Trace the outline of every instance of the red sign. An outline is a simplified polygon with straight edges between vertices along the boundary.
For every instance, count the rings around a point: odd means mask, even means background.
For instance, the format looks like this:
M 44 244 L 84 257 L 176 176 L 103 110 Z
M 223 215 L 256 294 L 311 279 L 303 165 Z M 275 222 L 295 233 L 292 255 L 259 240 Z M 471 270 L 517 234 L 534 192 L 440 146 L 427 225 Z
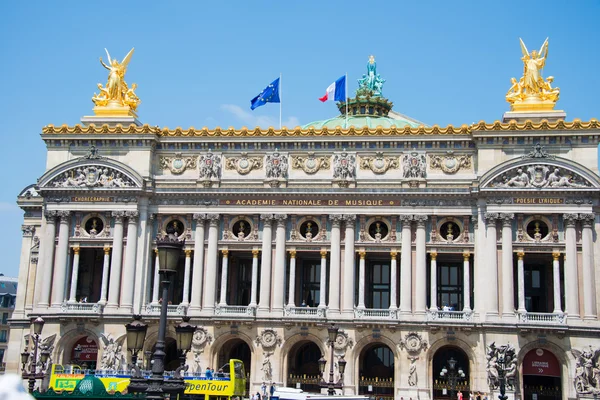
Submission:
M 77 342 L 74 343 L 73 348 L 71 352 L 71 357 L 72 361 L 75 357 L 74 349 L 78 345 L 80 345 L 82 349 L 79 359 L 82 361 L 96 361 L 98 352 L 98 346 L 94 339 L 87 337 L 80 338 Z
M 539 348 L 528 352 L 524 358 L 523 365 L 523 375 L 535 375 L 559 377 L 561 376 L 560 364 L 554 355 L 550 351 Z

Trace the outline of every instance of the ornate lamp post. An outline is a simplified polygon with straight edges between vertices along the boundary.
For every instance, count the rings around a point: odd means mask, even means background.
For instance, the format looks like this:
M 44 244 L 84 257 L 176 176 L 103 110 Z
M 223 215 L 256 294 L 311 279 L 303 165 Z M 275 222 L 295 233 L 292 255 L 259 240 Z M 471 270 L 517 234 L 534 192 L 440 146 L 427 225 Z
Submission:
M 449 368 L 443 367 L 440 373 L 440 377 L 446 377 L 450 388 L 450 399 L 454 399 L 454 392 L 456 391 L 456 387 L 458 380 L 465 377 L 464 372 L 460 366 L 456 371 L 456 363 L 458 362 L 451 357 L 447 362 Z
M 22 372 L 23 379 L 28 379 L 28 387 L 30 394 L 34 389 L 36 380 L 45 378 L 43 371 L 46 363 L 49 357 L 49 352 L 46 350 L 42 351 L 40 355 L 41 367 L 39 374 L 37 371 L 37 356 L 39 349 L 39 342 L 45 321 L 40 316 L 32 322 L 34 330 L 33 339 L 33 357 L 29 366 L 29 372 L 26 372 L 26 365 L 29 359 L 30 355 L 26 348 L 21 354 Z
M 497 360 L 498 368 L 498 372 L 499 388 L 500 392 L 499 397 L 498 395 L 499 400 L 507 400 L 509 396 L 506 396 L 506 378 L 505 373 L 506 361 L 505 357 L 503 353 L 499 353 Z
M 138 352 L 143 348 L 148 326 L 141 321 L 141 315 L 134 315 L 134 321 L 126 325 L 127 339 L 127 349 L 131 352 L 132 366 L 134 372 L 130 379 L 130 383 L 127 390 L 132 393 L 142 392 L 146 391 L 148 385 L 137 363 Z
M 340 357 L 338 364 L 340 374 L 340 378 L 336 384 L 334 381 L 334 345 L 339 329 L 333 325 L 328 330 L 328 342 L 331 347 L 330 367 L 329 380 L 327 383 L 324 379 L 324 373 L 326 362 L 324 355 L 318 361 L 321 374 L 321 379 L 320 386 L 328 389 L 328 395 L 333 396 L 336 388 L 341 389 L 343 388 L 343 375 L 345 370 L 346 362 L 343 357 Z
M 191 348 L 194 333 L 197 327 L 189 323 L 191 317 L 183 317 L 183 322 L 182 322 L 175 326 L 177 349 L 179 354 L 180 366 L 175 370 L 174 379 L 170 379 L 168 392 L 173 393 L 178 393 L 179 397 L 182 397 L 185 389 L 184 374 L 187 371 L 188 367 L 185 363 L 187 354 Z

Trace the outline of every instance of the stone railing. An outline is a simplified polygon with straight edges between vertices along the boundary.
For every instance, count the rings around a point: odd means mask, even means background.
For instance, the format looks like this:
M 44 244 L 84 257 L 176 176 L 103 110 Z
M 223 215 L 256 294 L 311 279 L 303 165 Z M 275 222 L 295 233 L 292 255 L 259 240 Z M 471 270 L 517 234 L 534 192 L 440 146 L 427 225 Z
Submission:
M 221 316 L 225 315 L 230 316 L 237 316 L 254 317 L 256 314 L 256 306 L 244 306 L 222 305 L 217 305 L 213 314 Z
M 168 305 L 167 311 L 167 315 L 174 316 L 179 316 L 186 315 L 187 309 L 186 305 Z M 149 315 L 160 315 L 162 304 L 157 304 L 150 303 L 146 305 L 145 312 Z
M 60 308 L 62 313 L 76 313 L 87 314 L 85 313 L 92 314 L 102 314 L 104 307 L 104 305 L 97 303 L 75 303 L 63 302 Z
M 557 325 L 566 324 L 567 319 L 567 315 L 564 313 L 548 313 L 526 312 L 517 312 L 516 315 L 519 323 L 540 324 L 546 324 Z
M 300 318 L 304 317 L 308 317 L 325 318 L 326 316 L 326 307 L 294 307 L 286 306 L 284 309 L 284 317 L 296 317 Z
M 466 322 L 472 322 L 473 318 L 473 311 L 455 311 L 433 310 L 427 310 L 427 320 L 430 321 Z
M 390 310 L 392 309 L 384 309 L 362 308 L 354 308 L 354 318 L 357 319 L 397 319 L 398 315 L 398 310 L 396 309 Z

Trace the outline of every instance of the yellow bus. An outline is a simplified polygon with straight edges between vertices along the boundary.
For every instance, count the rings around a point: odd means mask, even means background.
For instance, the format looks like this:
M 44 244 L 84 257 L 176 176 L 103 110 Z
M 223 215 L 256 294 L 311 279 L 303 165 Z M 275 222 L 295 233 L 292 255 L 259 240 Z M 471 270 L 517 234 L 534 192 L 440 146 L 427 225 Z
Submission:
M 189 399 L 198 400 L 240 400 L 246 396 L 246 376 L 243 361 L 231 358 L 227 364 L 223 366 L 215 376 L 208 378 L 203 374 L 189 374 L 184 377 L 186 386 L 185 393 Z M 95 371 L 83 370 L 76 366 L 65 366 L 54 364 L 52 370 L 49 385 L 55 392 L 60 391 L 72 392 L 80 381 L 88 375 L 94 375 L 104 384 L 106 391 L 110 394 L 120 393 L 125 395 L 130 379 L 130 375 L 121 370 L 120 372 L 100 370 Z M 172 376 L 167 373 L 164 379 L 169 380 Z M 150 371 L 145 371 L 146 377 L 150 377 Z

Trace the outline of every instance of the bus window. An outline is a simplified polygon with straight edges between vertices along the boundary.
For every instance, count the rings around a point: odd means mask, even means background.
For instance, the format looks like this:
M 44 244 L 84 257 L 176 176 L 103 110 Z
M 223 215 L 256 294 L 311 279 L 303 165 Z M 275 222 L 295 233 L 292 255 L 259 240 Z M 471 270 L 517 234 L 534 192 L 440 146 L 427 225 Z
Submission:
M 235 377 L 236 379 L 240 379 L 245 378 L 244 364 L 242 362 L 238 361 L 234 361 L 234 369 Z

